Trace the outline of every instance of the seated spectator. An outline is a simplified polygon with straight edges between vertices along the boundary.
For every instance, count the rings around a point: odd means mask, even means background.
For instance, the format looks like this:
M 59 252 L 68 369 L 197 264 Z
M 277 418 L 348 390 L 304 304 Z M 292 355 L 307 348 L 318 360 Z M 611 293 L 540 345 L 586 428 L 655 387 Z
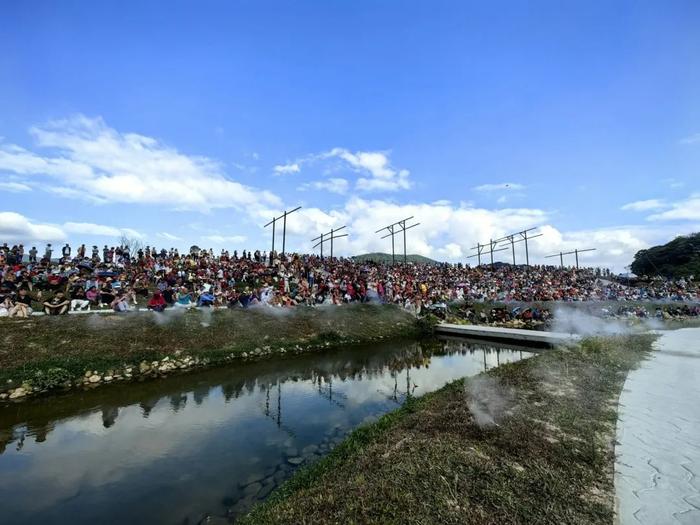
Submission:
M 65 296 L 64 292 L 58 291 L 50 300 L 43 302 L 43 308 L 44 312 L 48 315 L 61 315 L 67 313 L 70 306 L 70 302 Z
M 110 306 L 117 297 L 115 294 L 111 284 L 111 279 L 107 279 L 100 289 L 100 300 L 101 306 Z
M 26 318 L 34 312 L 31 307 L 32 299 L 27 288 L 21 288 L 14 300 L 14 305 L 9 312 L 9 317 L 15 317 Z
M 71 311 L 86 310 L 90 310 L 90 302 L 87 297 L 85 291 L 82 286 L 78 286 L 71 294 L 70 307 Z
M 116 312 L 128 312 L 130 309 L 128 302 L 128 298 L 127 294 L 123 292 L 119 292 L 115 298 L 110 304 L 110 307 Z
M 0 298 L 0 317 L 8 317 L 13 306 L 14 306 L 11 299 L 10 295 L 2 295 Z
M 205 290 L 200 295 L 197 302 L 197 306 L 202 307 L 208 307 L 213 305 L 215 301 L 215 297 L 210 290 Z
M 165 310 L 167 304 L 163 296 L 160 291 L 156 290 L 152 296 L 149 300 L 147 304 L 147 308 L 157 312 L 161 312 Z
M 193 306 L 192 296 L 188 291 L 186 287 L 182 287 L 180 291 L 177 294 L 176 299 L 175 306 L 180 307 L 189 308 Z
M 99 304 L 100 295 L 95 285 L 89 287 L 85 293 L 87 299 L 90 303 L 91 306 L 98 306 Z

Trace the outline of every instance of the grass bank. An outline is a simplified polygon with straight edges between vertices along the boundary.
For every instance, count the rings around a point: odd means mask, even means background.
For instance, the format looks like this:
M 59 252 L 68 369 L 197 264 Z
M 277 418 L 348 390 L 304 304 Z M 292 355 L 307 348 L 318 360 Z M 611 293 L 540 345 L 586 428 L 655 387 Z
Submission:
M 411 401 L 372 424 L 358 429 L 326 458 L 300 472 L 241 521 L 246 524 L 303 523 L 414 523 L 496 524 L 537 523 L 608 524 L 613 523 L 613 491 L 614 439 L 618 398 L 626 376 L 651 349 L 651 336 L 623 336 L 586 340 L 575 348 L 546 351 L 534 358 L 496 368 L 483 375 L 453 383 L 439 391 Z
M 368 305 L 350 305 L 333 308 L 300 308 L 292 310 L 262 309 L 202 311 L 175 311 L 158 314 L 152 312 L 117 315 L 84 315 L 0 320 L 0 393 L 23 385 L 22 394 L 86 384 L 96 384 L 105 381 L 129 379 L 139 375 L 156 375 L 196 366 L 217 364 L 241 358 L 252 359 L 279 353 L 299 353 L 332 346 L 414 335 L 420 330 L 415 318 L 397 307 Z

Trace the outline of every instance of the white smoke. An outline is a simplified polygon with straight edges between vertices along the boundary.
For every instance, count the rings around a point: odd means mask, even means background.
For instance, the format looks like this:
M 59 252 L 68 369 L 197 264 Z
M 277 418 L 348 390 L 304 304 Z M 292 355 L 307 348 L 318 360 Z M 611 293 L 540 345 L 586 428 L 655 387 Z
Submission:
M 489 376 L 478 376 L 465 382 L 465 395 L 467 399 L 467 405 L 477 425 L 482 428 L 498 425 L 498 421 L 509 411 L 509 407 L 513 405 L 513 396 L 512 391 L 503 387 L 497 379 Z

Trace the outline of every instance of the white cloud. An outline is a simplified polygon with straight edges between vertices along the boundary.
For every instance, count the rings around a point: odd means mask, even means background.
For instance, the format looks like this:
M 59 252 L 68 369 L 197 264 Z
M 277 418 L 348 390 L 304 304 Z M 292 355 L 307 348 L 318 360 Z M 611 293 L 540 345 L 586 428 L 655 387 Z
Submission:
M 228 244 L 239 244 L 244 242 L 247 240 L 247 236 L 237 235 L 227 236 L 221 235 L 208 235 L 203 237 L 203 239 L 210 241 L 219 245 Z
M 167 232 L 160 232 L 159 231 L 158 236 L 167 240 L 174 241 L 180 241 L 184 240 L 182 238 Z
M 662 200 L 656 199 L 649 199 L 647 200 L 642 200 L 629 203 L 622 206 L 621 209 L 627 211 L 647 211 L 661 209 L 667 206 Z
M 15 193 L 30 191 L 32 191 L 31 187 L 25 184 L 14 182 L 0 182 L 0 191 L 3 191 Z
M 300 165 L 297 161 L 293 163 L 290 163 L 282 165 L 278 165 L 274 166 L 273 170 L 275 174 L 280 175 L 296 173 L 300 172 Z
M 35 223 L 30 219 L 18 213 L 6 211 L 0 213 L 0 239 L 4 242 L 15 242 L 26 243 L 38 241 L 52 242 L 65 240 L 66 236 L 65 232 L 60 228 L 54 225 Z
M 680 140 L 680 143 L 686 145 L 698 143 L 700 143 L 700 133 L 695 133 Z
M 233 207 L 243 209 L 280 204 L 280 199 L 270 192 L 249 187 L 227 178 L 220 163 L 206 157 L 186 155 L 150 137 L 131 133 L 121 133 L 107 126 L 101 118 L 90 118 L 79 115 L 68 119 L 53 121 L 30 130 L 40 148 L 48 148 L 53 154 L 42 155 L 11 144 L 0 145 L 0 169 L 22 175 L 46 175 L 57 181 L 57 185 L 49 186 L 49 190 L 67 197 L 78 197 L 97 202 L 151 203 L 162 204 L 178 209 L 190 209 L 206 211 L 212 208 Z
M 63 224 L 63 230 L 68 233 L 73 234 L 97 236 L 101 236 L 120 237 L 124 235 L 131 238 L 142 239 L 145 237 L 139 232 L 130 228 L 119 228 L 111 226 L 89 223 L 67 222 Z
M 375 151 L 359 151 L 354 153 L 344 148 L 335 148 L 322 155 L 326 158 L 338 158 L 344 161 L 355 171 L 366 176 L 358 178 L 356 185 L 357 189 L 364 191 L 395 191 L 405 189 L 409 189 L 412 185 L 409 179 L 410 172 L 405 169 L 397 169 L 392 166 L 387 152 Z
M 517 183 L 507 182 L 497 183 L 485 184 L 477 186 L 473 188 L 475 191 L 484 192 L 489 192 L 509 190 L 524 190 L 525 186 L 521 184 Z
M 358 190 L 367 192 L 378 191 L 386 191 L 390 192 L 412 188 L 409 170 L 396 168 L 392 165 L 388 152 L 380 151 L 362 151 L 352 152 L 345 148 L 336 147 L 328 151 L 316 154 L 310 154 L 293 162 L 282 165 L 278 165 L 273 168 L 276 174 L 284 174 L 300 172 L 303 165 L 307 164 L 326 163 L 325 173 L 331 173 L 348 169 L 360 175 L 355 184 Z M 316 187 L 316 183 L 308 183 L 301 188 Z M 338 189 L 338 182 L 333 188 Z M 336 180 L 348 180 L 336 178 Z M 327 184 L 325 189 L 329 189 Z
M 330 178 L 326 180 L 322 180 L 304 184 L 298 188 L 303 191 L 309 189 L 325 190 L 332 193 L 343 194 L 347 193 L 349 186 L 349 182 L 343 178 Z
M 671 204 L 669 210 L 649 216 L 648 219 L 652 221 L 662 221 L 683 220 L 700 221 L 700 193 L 692 194 L 689 198 Z

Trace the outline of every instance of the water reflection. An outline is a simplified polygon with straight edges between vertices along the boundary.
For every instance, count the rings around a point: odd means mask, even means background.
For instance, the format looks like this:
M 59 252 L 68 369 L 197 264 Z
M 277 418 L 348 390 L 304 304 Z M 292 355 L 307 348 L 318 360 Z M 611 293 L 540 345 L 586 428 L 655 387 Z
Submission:
M 529 356 L 529 352 L 498 345 L 451 340 L 422 343 L 395 343 L 247 364 L 172 377 L 165 380 L 113 386 L 0 408 L 0 497 L 4 503 L 0 521 L 11 515 L 13 523 L 85 523 L 96 520 L 109 523 L 197 523 L 207 513 L 232 519 L 266 496 L 298 467 L 326 454 L 355 426 L 373 419 L 403 403 L 407 397 L 435 390 L 449 381 Z

